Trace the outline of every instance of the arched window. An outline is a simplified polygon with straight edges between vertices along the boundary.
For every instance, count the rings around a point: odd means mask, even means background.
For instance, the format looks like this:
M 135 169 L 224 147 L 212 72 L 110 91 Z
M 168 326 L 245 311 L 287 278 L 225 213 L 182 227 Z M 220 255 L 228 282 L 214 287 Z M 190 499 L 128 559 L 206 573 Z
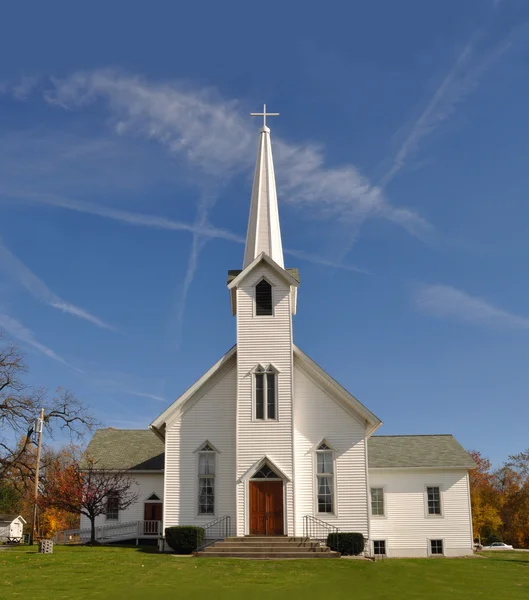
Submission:
M 263 278 L 256 286 L 255 291 L 256 310 L 255 312 L 256 316 L 269 316 L 273 314 L 272 291 L 272 287 L 270 283 Z
M 322 441 L 316 449 L 316 467 L 317 489 L 317 505 L 318 513 L 334 513 L 334 453 L 332 448 L 327 442 Z
M 209 442 L 205 442 L 198 452 L 198 514 L 214 514 L 215 510 L 215 485 L 216 463 L 216 451 Z
M 266 367 L 258 365 L 254 372 L 255 383 L 254 390 L 254 418 L 257 420 L 277 420 L 277 373 L 271 364 Z

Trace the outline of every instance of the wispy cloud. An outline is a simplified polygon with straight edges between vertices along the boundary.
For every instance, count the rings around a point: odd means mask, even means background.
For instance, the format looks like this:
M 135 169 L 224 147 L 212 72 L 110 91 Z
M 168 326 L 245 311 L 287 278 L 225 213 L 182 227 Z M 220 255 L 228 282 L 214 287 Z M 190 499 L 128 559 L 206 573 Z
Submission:
M 447 285 L 440 284 L 424 285 L 416 286 L 413 296 L 416 307 L 423 312 L 439 318 L 444 318 L 472 324 L 492 326 L 507 329 L 529 330 L 529 317 L 520 316 L 501 309 L 483 298 L 472 296 L 464 291 Z
M 50 348 L 37 340 L 33 332 L 23 325 L 21 322 L 5 313 L 0 313 L 0 328 L 4 330 L 12 337 L 17 339 L 22 343 L 35 349 L 42 354 L 66 366 L 79 373 L 83 372 L 72 365 Z
M 199 218 L 193 223 L 187 223 L 163 217 L 111 208 L 94 203 L 64 197 L 53 194 L 39 193 L 28 191 L 11 191 L 5 190 L 4 193 L 9 197 L 18 198 L 22 200 L 39 203 L 94 215 L 114 220 L 134 226 L 177 231 L 186 231 L 204 238 L 217 238 L 241 244 L 245 244 L 245 238 L 235 233 L 205 223 Z M 304 251 L 285 248 L 284 252 L 305 261 L 354 272 L 365 273 L 365 270 L 355 266 L 341 263 Z M 191 251 L 190 258 L 194 257 Z
M 417 150 L 423 139 L 434 132 L 438 127 L 452 115 L 458 105 L 464 102 L 469 95 L 478 85 L 486 72 L 505 52 L 510 46 L 509 40 L 503 42 L 489 50 L 483 55 L 476 51 L 477 42 L 484 31 L 479 30 L 459 54 L 454 64 L 443 79 L 418 119 L 414 122 L 408 134 L 396 153 L 389 168 L 379 181 L 379 186 L 383 188 L 404 168 L 408 160 Z
M 217 181 L 224 181 L 238 172 L 247 171 L 255 161 L 255 128 L 245 116 L 248 111 L 237 101 L 225 101 L 213 89 L 195 89 L 185 88 L 177 83 L 156 83 L 137 76 L 132 76 L 113 70 L 100 70 L 74 74 L 64 79 L 55 79 L 44 95 L 49 103 L 71 109 L 78 109 L 98 101 L 104 102 L 112 117 L 115 130 L 120 135 L 135 135 L 157 140 L 173 154 Z M 304 215 L 317 218 L 338 218 L 358 225 L 368 218 L 383 218 L 398 224 L 414 235 L 421 235 L 430 225 L 412 210 L 393 207 L 380 189 L 369 182 L 354 165 L 347 164 L 337 168 L 327 167 L 322 147 L 311 143 L 293 144 L 281 139 L 275 139 L 274 146 L 278 161 L 278 180 L 283 202 L 305 207 Z
M 75 211 L 94 215 L 118 221 L 129 225 L 176 231 L 186 231 L 199 234 L 208 237 L 218 238 L 240 243 L 245 242 L 241 236 L 210 225 L 195 225 L 163 217 L 117 209 L 89 202 L 61 196 L 56 194 L 40 193 L 27 190 L 19 190 L 15 191 L 6 189 L 3 194 L 14 198 L 63 208 Z
M 115 331 L 115 327 L 107 323 L 80 307 L 65 301 L 56 294 L 40 279 L 19 259 L 9 251 L 0 238 L 0 268 L 5 272 L 37 299 L 56 309 L 87 321 L 99 327 Z
M 179 348 L 182 336 L 183 322 L 188 295 L 198 267 L 198 260 L 201 251 L 208 239 L 202 235 L 196 230 L 193 235 L 188 263 L 185 276 L 181 286 L 181 290 L 176 317 L 176 346 Z M 202 195 L 199 201 L 195 226 L 199 229 L 203 228 L 207 223 L 209 211 L 215 203 L 216 196 L 205 190 Z

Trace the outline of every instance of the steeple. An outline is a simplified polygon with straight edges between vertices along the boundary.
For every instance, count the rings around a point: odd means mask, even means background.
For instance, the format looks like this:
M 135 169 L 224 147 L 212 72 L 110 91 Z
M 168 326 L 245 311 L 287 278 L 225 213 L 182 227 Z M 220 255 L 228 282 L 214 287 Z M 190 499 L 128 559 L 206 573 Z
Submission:
M 252 116 L 264 116 L 264 123 L 261 129 L 252 193 L 243 268 L 245 268 L 250 264 L 263 252 L 275 261 L 280 267 L 284 268 L 283 254 L 279 220 L 276 186 L 271 146 L 270 130 L 266 125 L 266 116 L 276 116 L 278 113 L 267 113 L 265 104 L 263 113 L 252 113 Z

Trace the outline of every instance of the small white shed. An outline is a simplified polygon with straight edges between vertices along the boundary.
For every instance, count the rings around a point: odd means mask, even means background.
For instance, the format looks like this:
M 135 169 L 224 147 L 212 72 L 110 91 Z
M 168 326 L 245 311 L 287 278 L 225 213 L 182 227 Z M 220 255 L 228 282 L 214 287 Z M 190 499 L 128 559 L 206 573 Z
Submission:
M 0 542 L 15 541 L 21 541 L 23 537 L 23 528 L 26 523 L 25 519 L 19 515 L 0 514 Z

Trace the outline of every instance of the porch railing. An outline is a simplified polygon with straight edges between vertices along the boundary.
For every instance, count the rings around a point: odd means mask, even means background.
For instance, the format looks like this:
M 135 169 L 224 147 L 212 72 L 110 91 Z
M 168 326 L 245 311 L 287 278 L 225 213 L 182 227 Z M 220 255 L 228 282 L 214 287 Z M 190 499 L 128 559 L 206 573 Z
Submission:
M 197 534 L 197 551 L 200 551 L 207 547 L 232 535 L 231 522 L 231 516 L 224 516 L 203 525 L 204 535 L 201 543 L 198 531 Z
M 339 533 L 339 528 L 331 524 L 310 515 L 305 515 L 303 518 L 303 526 L 304 536 L 318 541 L 322 543 L 326 544 L 329 533 Z

